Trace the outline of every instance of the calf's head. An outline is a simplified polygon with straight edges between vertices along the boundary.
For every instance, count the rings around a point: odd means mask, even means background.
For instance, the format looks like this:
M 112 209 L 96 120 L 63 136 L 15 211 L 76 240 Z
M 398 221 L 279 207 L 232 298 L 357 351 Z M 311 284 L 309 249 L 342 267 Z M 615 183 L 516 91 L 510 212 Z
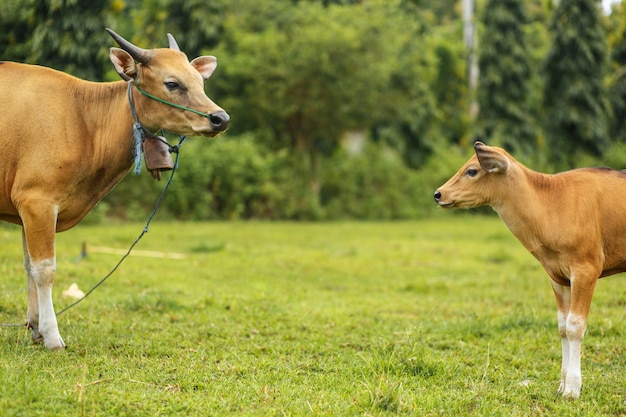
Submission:
M 204 81 L 210 77 L 217 65 L 215 56 L 202 56 L 189 61 L 186 55 L 180 51 L 175 39 L 168 33 L 169 47 L 148 50 L 137 47 L 110 29 L 106 29 L 121 48 L 110 48 L 110 58 L 117 72 L 124 80 L 129 81 L 135 86 L 161 101 L 134 93 L 139 119 L 146 127 L 152 130 L 164 129 L 182 135 L 193 135 L 214 136 L 228 127 L 229 115 L 206 95 L 204 89 Z M 196 112 L 173 106 L 172 104 L 197 111 Z
M 474 145 L 475 153 L 459 170 L 453 177 L 435 191 L 434 196 L 435 202 L 440 206 L 446 208 L 471 208 L 483 205 L 493 205 L 497 203 L 499 196 L 504 195 L 511 183 L 511 172 L 515 166 L 513 157 L 503 149 L 496 147 L 490 147 L 478 141 Z

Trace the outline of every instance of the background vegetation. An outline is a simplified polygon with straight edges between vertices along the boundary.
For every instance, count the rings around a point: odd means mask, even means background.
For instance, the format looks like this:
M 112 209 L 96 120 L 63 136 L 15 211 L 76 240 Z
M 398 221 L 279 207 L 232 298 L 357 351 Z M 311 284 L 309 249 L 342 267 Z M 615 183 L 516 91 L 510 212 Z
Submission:
M 179 171 L 157 219 L 137 249 L 182 253 L 185 259 L 130 257 L 109 281 L 82 303 L 58 317 L 68 349 L 59 355 L 33 345 L 25 328 L 3 328 L 0 332 L 0 409 L 5 416 L 328 415 L 487 416 L 624 415 L 624 304 L 626 281 L 607 277 L 597 287 L 584 348 L 582 399 L 574 403 L 557 396 L 560 354 L 553 297 L 543 270 L 496 218 L 435 212 L 431 193 L 468 158 L 474 136 L 507 147 L 532 168 L 551 171 L 592 163 L 624 168 L 626 157 L 626 10 L 623 4 L 604 16 L 594 0 L 514 0 L 477 0 L 474 16 L 480 74 L 475 88 L 469 84 L 468 50 L 463 41 L 462 6 L 460 0 L 102 0 L 3 0 L 0 9 L 0 58 L 51 66 L 90 80 L 118 80 L 106 56 L 113 42 L 102 29 L 109 26 L 144 48 L 166 46 L 165 32 L 172 32 L 188 55 L 217 54 L 220 65 L 207 86 L 208 93 L 232 114 L 232 127 L 217 139 L 192 138 L 182 147 Z M 85 291 L 109 271 L 118 258 L 98 251 L 98 247 L 125 249 L 137 234 L 162 185 L 146 174 L 129 176 L 88 216 L 89 222 L 57 236 L 56 310 L 71 303 L 60 294 L 75 281 Z M 20 322 L 27 310 L 19 227 L 0 225 L 0 239 L 0 322 Z M 223 219 L 341 220 L 358 219 L 413 219 L 393 222 L 219 222 Z M 78 256 L 86 242 L 88 257 Z
M 165 46 L 166 32 L 172 32 L 190 57 L 208 53 L 218 56 L 220 65 L 207 86 L 208 93 L 233 116 L 229 131 L 215 140 L 195 139 L 184 149 L 181 161 L 181 181 L 176 184 L 176 198 L 168 201 L 167 215 L 180 219 L 337 219 L 414 218 L 430 214 L 430 194 L 467 156 L 474 137 L 479 136 L 488 143 L 503 145 L 532 168 L 554 171 L 586 164 L 606 164 L 609 158 L 621 169 L 626 162 L 613 156 L 626 153 L 626 5 L 617 3 L 609 15 L 602 13 L 597 0 L 538 0 L 476 0 L 474 15 L 479 75 L 475 88 L 469 81 L 469 50 L 463 41 L 462 1 L 382 0 L 109 0 L 97 2 L 78 0 L 4 0 L 0 13 L 1 58 L 51 66 L 91 80 L 118 80 L 106 54 L 113 42 L 102 29 L 108 25 L 143 48 Z M 104 203 L 95 218 L 111 217 L 132 218 L 152 204 L 157 185 L 146 174 L 138 178 L 128 177 Z
M 69 348 L 58 354 L 32 344 L 26 328 L 0 328 L 0 409 L 5 417 L 68 416 L 355 416 L 618 416 L 626 414 L 624 371 L 626 366 L 625 323 L 626 279 L 603 278 L 597 286 L 584 345 L 582 399 L 567 402 L 557 395 L 561 351 L 553 296 L 547 277 L 536 260 L 519 244 L 498 218 L 444 214 L 445 218 L 406 222 L 156 222 L 134 252 L 145 250 L 182 253 L 186 259 L 130 257 L 108 281 L 84 301 L 59 316 L 60 329 Z M 138 222 L 112 227 L 83 225 L 58 235 L 57 281 L 53 292 L 57 310 L 71 303 L 60 294 L 74 282 L 85 291 L 110 269 L 119 257 L 97 252 L 97 247 L 124 248 L 144 227 Z M 26 294 L 21 263 L 20 228 L 10 225 L 0 227 L 0 267 L 5 278 L 0 283 L 0 322 L 20 322 L 25 317 Z M 79 260 L 82 241 L 87 243 L 88 257 Z

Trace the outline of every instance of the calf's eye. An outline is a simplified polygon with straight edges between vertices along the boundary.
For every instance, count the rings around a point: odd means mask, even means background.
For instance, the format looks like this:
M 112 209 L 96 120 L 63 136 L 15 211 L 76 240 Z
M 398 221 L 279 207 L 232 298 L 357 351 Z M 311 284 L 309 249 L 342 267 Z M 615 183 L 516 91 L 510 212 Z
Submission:
M 468 169 L 467 172 L 466 172 L 468 176 L 473 177 L 477 175 L 478 171 L 476 169 L 472 168 Z

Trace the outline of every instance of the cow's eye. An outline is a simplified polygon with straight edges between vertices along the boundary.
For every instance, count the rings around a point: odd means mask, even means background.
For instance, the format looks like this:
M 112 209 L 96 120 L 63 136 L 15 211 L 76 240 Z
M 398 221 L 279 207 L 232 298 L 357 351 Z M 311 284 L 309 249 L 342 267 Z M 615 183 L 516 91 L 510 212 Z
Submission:
M 173 81 L 166 81 L 164 84 L 169 91 L 172 91 L 178 89 L 180 86 L 177 82 Z
M 468 172 L 466 172 L 469 177 L 475 177 L 477 175 L 478 171 L 474 168 L 471 168 L 466 171 Z

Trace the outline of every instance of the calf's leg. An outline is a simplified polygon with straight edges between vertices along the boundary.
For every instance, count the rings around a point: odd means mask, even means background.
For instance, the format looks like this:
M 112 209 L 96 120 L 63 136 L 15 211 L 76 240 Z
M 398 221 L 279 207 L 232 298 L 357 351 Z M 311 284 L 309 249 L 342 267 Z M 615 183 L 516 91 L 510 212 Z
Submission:
M 560 285 L 552 281 L 551 281 L 557 304 L 558 329 L 561 340 L 562 351 L 561 372 L 560 383 L 558 391 L 560 394 L 564 394 L 566 382 L 569 364 L 570 347 L 567 335 L 567 320 L 571 297 L 571 292 L 570 287 Z
M 582 344 L 586 328 L 587 318 L 597 277 L 587 278 L 594 275 L 580 273 L 570 276 L 570 287 L 560 285 L 552 281 L 552 286 L 556 297 L 558 310 L 559 331 L 562 342 L 562 354 L 561 377 L 559 392 L 566 398 L 579 399 L 582 384 L 581 363 Z

